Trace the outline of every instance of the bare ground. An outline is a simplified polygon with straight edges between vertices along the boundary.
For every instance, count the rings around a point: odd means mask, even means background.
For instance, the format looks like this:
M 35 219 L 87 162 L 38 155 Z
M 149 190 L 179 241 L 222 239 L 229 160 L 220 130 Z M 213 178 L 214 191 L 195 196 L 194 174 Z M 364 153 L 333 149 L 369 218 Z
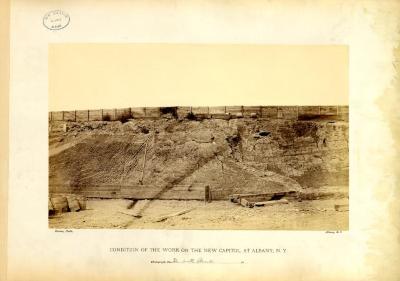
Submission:
M 308 200 L 300 202 L 295 201 L 288 204 L 250 208 L 246 208 L 228 201 L 215 201 L 206 204 L 202 201 L 188 200 L 184 201 L 170 200 L 152 200 L 142 214 L 142 218 L 136 218 L 130 215 L 131 210 L 127 210 L 126 206 L 129 204 L 129 200 L 115 199 L 92 199 L 87 202 L 87 210 L 76 212 L 63 213 L 59 216 L 49 218 L 49 228 L 66 228 L 70 229 L 93 228 L 167 229 L 233 229 L 250 230 L 254 229 L 263 230 L 349 230 L 349 211 L 335 211 L 334 204 L 348 204 L 348 199 Z M 191 208 L 195 208 L 186 214 L 169 218 L 161 222 L 156 222 L 157 218 Z

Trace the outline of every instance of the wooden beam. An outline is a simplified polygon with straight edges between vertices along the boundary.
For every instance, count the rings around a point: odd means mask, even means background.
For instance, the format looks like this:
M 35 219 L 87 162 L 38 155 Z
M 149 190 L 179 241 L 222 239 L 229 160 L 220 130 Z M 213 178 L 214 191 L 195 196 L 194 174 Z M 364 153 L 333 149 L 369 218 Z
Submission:
M 204 195 L 204 202 L 206 203 L 211 202 L 211 195 L 210 188 L 207 184 L 207 186 L 205 186 Z
M 244 198 L 240 198 L 240 204 L 245 207 L 253 208 L 254 207 L 254 203 L 250 202 L 246 199 Z
M 187 213 L 195 209 L 193 208 L 189 208 L 191 209 L 188 209 L 181 211 L 175 213 L 160 217 L 153 221 L 156 222 L 161 222 L 173 217 L 182 215 Z
M 289 203 L 288 200 L 285 199 L 281 199 L 279 200 L 264 201 L 260 202 L 254 202 L 254 206 L 269 206 L 281 204 L 287 204 Z

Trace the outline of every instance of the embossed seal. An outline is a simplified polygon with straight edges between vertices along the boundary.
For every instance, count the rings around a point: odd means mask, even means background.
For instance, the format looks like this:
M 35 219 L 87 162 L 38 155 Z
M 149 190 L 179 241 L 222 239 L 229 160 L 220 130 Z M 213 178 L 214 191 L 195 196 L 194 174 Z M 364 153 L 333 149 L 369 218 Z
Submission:
M 54 11 L 50 11 L 44 15 L 43 20 L 43 25 L 47 28 L 51 30 L 59 30 L 64 28 L 69 25 L 70 20 L 70 16 L 66 13 L 64 11 L 58 10 L 52 10 Z

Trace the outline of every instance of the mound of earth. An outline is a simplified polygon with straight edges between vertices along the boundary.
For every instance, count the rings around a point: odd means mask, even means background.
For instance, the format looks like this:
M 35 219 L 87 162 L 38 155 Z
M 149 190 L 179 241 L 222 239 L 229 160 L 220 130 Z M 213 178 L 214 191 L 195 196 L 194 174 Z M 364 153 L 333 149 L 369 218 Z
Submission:
M 207 184 L 213 190 L 219 190 L 223 196 L 234 193 L 273 192 L 289 191 L 324 186 L 348 185 L 348 122 L 296 121 L 250 119 L 243 118 L 230 120 L 208 119 L 200 121 L 194 120 L 159 119 L 154 120 L 136 119 L 123 123 L 118 121 L 108 122 L 101 121 L 83 122 L 51 122 L 49 136 L 49 180 L 50 192 L 64 191 L 81 192 L 109 192 L 117 197 L 124 192 L 135 194 L 144 193 L 161 198 L 169 195 L 184 199 L 201 197 L 200 192 Z

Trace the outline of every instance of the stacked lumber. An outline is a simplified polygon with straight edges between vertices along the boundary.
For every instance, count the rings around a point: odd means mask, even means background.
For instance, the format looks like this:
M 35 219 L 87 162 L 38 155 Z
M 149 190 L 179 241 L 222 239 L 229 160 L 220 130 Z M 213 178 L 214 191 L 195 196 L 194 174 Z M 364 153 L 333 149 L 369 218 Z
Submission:
M 241 206 L 250 208 L 264 206 L 270 206 L 280 204 L 288 204 L 289 201 L 282 197 L 290 197 L 293 195 L 289 192 L 277 192 L 275 193 L 270 193 L 248 194 L 235 194 L 229 195 L 229 200 L 234 203 L 240 204 Z

